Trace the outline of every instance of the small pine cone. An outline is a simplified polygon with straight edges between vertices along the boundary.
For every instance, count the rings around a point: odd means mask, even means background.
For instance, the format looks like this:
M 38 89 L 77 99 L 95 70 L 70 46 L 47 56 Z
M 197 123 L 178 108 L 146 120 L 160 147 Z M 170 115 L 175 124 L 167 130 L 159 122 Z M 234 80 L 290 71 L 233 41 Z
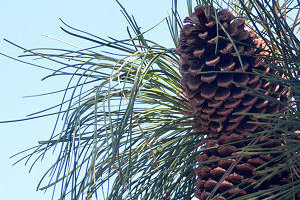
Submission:
M 253 193 L 262 190 L 266 190 L 271 188 L 275 185 L 283 185 L 291 182 L 289 176 L 289 171 L 283 171 L 269 178 L 259 185 L 259 179 L 260 179 L 269 175 L 267 172 L 261 173 L 255 170 L 259 166 L 261 172 L 268 169 L 274 165 L 278 165 L 276 159 L 279 155 L 275 153 L 258 155 L 243 155 L 238 149 L 239 143 L 231 143 L 231 145 L 226 144 L 222 145 L 220 141 L 218 145 L 214 145 L 215 151 L 211 151 L 211 146 L 203 146 L 202 154 L 197 157 L 197 161 L 199 162 L 199 166 L 196 171 L 196 175 L 198 176 L 198 180 L 195 184 L 197 197 L 200 199 L 204 199 L 210 195 L 214 188 L 221 179 L 228 169 L 233 168 L 221 183 L 213 196 L 216 197 L 220 194 L 222 194 L 222 198 L 228 199 Z M 268 140 L 273 144 L 272 147 L 277 148 L 281 146 L 281 144 L 277 142 L 276 138 Z M 225 141 L 233 136 L 230 135 L 237 133 L 228 133 L 224 139 L 224 135 L 219 135 L 220 140 Z M 216 144 L 217 138 L 210 139 L 208 135 L 207 143 Z M 259 141 L 258 144 L 262 143 L 265 141 Z M 244 144 L 248 145 L 250 141 Z M 231 159 L 227 157 L 231 155 Z M 209 148 L 209 151 L 205 150 Z M 238 158 L 242 157 L 242 159 Z
M 199 121 L 203 128 L 212 133 L 231 132 L 236 130 L 240 132 L 253 132 L 262 127 L 255 124 L 249 124 L 248 121 L 258 121 L 257 118 L 241 115 L 234 115 L 235 112 L 243 113 L 247 112 L 254 113 L 278 113 L 282 111 L 283 107 L 271 101 L 246 94 L 246 90 L 258 90 L 281 101 L 286 101 L 284 94 L 284 86 L 271 84 L 256 74 L 252 74 L 253 70 L 259 70 L 269 73 L 277 74 L 264 64 L 262 59 L 255 57 L 256 54 L 268 54 L 260 49 L 264 48 L 264 43 L 260 40 L 255 38 L 256 34 L 245 25 L 245 21 L 241 19 L 236 19 L 228 10 L 216 10 L 216 17 L 214 8 L 210 6 L 197 6 L 192 16 L 185 19 L 183 22 L 188 23 L 181 29 L 179 44 L 177 52 L 180 56 L 180 71 L 182 75 L 182 83 L 185 89 L 185 93 L 193 108 L 196 116 L 195 120 Z M 233 45 L 228 38 L 228 33 L 235 43 Z M 219 25 L 214 19 L 218 19 Z

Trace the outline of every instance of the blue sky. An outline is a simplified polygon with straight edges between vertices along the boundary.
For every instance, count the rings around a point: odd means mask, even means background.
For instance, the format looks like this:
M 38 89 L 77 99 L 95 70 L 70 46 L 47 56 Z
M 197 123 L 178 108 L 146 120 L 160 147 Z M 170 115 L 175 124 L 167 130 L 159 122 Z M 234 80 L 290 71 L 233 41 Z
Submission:
M 60 30 L 59 17 L 72 26 L 88 31 L 96 35 L 126 38 L 126 22 L 120 11 L 119 7 L 115 1 L 111 0 L 62 1 L 56 0 L 49 1 L 31 0 L 23 1 L 11 0 L 1 2 L 0 15 L 0 52 L 15 57 L 23 52 L 2 40 L 5 38 L 17 44 L 27 48 L 46 47 L 65 47 L 60 43 L 42 35 L 45 34 L 64 39 L 77 44 L 77 39 L 68 36 Z M 17 160 L 8 158 L 17 152 L 36 145 L 38 141 L 48 139 L 51 133 L 55 118 L 48 117 L 48 118 L 16 123 L 4 124 L 0 124 L 0 135 L 1 139 L 0 152 L 1 163 L 0 168 L 0 189 L 1 199 L 17 200 L 22 199 L 38 200 L 51 198 L 51 190 L 45 193 L 34 191 L 40 178 L 51 162 L 54 158 L 50 156 L 45 159 L 43 163 L 38 162 L 36 166 L 30 174 L 28 172 L 30 166 L 24 166 L 24 162 L 15 166 L 11 165 Z M 43 77 L 49 74 L 48 71 L 13 61 L 0 55 L 0 88 L 2 94 L 0 100 L 0 121 L 24 118 L 26 115 L 59 102 L 60 96 L 55 95 L 35 98 L 23 98 L 24 96 L 44 93 L 63 88 L 67 80 L 61 78 L 57 78 L 41 81 Z M 122 0 L 121 3 L 127 8 L 128 12 L 134 14 L 138 22 L 145 30 L 151 27 L 164 18 L 170 10 L 171 0 L 154 0 L 150 1 L 142 0 L 132 0 L 128 1 Z M 172 45 L 169 35 L 166 28 L 166 24 L 162 24 L 158 29 L 150 33 L 149 36 L 170 46 Z M 32 61 L 30 58 L 26 61 Z

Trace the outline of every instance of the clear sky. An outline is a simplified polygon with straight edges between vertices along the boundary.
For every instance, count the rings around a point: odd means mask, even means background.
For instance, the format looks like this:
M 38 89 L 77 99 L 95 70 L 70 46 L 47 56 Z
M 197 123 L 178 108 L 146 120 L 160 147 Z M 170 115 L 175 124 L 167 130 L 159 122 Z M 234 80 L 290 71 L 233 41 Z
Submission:
M 79 40 L 75 38 L 71 38 L 61 31 L 59 27 L 61 24 L 58 18 L 62 18 L 67 23 L 73 26 L 101 36 L 111 36 L 117 38 L 126 38 L 126 22 L 120 11 L 118 4 L 113 0 L 87 0 L 83 1 L 69 0 L 54 0 L 50 1 L 30 0 L 25 1 L 19 0 L 1 1 L 0 14 L 0 52 L 15 57 L 23 52 L 2 40 L 5 38 L 26 48 L 47 47 L 65 47 L 60 43 L 41 35 L 45 34 L 68 40 L 67 41 L 77 44 Z M 32 200 L 51 199 L 51 190 L 45 193 L 34 191 L 41 177 L 51 161 L 51 157 L 47 157 L 44 163 L 39 162 L 30 174 L 28 172 L 30 166 L 24 166 L 24 162 L 15 166 L 11 165 L 17 160 L 8 158 L 17 152 L 36 145 L 38 141 L 48 139 L 51 133 L 55 118 L 51 117 L 37 120 L 16 123 L 4 124 L 0 124 L 0 156 L 1 160 L 0 171 L 0 189 L 1 199 L 13 200 L 28 199 Z M 61 97 L 56 95 L 33 98 L 23 98 L 24 96 L 38 94 L 64 88 L 67 80 L 62 78 L 56 78 L 43 81 L 40 80 L 51 72 L 13 61 L 0 55 L 0 88 L 1 92 L 0 105 L 0 121 L 24 118 L 28 114 L 58 103 Z M 148 29 L 167 16 L 170 11 L 171 0 L 129 0 L 131 1 L 119 0 L 127 8 L 128 12 L 134 14 L 138 22 L 144 30 Z M 165 22 L 160 28 L 148 34 L 154 39 L 170 46 L 172 45 Z M 28 58 L 27 61 L 34 61 Z

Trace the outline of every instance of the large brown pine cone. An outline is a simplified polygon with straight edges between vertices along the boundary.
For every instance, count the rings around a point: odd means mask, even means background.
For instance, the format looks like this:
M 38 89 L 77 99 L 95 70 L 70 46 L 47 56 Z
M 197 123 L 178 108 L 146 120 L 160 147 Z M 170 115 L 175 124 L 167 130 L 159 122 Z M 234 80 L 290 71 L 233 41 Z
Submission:
M 179 46 L 176 51 L 180 56 L 181 65 L 180 70 L 182 77 L 182 83 L 185 89 L 186 95 L 192 105 L 194 112 L 203 128 L 211 132 L 230 132 L 234 130 L 240 132 L 249 131 L 254 132 L 259 126 L 245 122 L 252 120 L 257 121 L 257 119 L 242 115 L 232 115 L 236 112 L 263 113 L 277 113 L 282 111 L 283 107 L 271 101 L 246 94 L 245 91 L 250 90 L 260 91 L 278 100 L 286 100 L 284 87 L 272 84 L 253 72 L 253 70 L 259 70 L 269 73 L 278 73 L 263 64 L 262 59 L 253 56 L 267 53 L 258 48 L 263 48 L 261 40 L 255 38 L 255 33 L 245 26 L 245 21 L 241 19 L 234 19 L 234 17 L 229 11 L 225 10 L 217 11 L 215 16 L 215 9 L 210 6 L 203 7 L 197 6 L 192 16 L 185 19 L 186 24 L 181 31 Z M 229 35 L 234 44 L 229 40 L 227 34 Z M 218 19 L 219 23 L 214 20 Z
M 222 176 L 228 173 L 225 179 L 220 185 L 212 197 L 221 200 L 231 199 L 238 196 L 276 187 L 290 182 L 289 172 L 285 171 L 277 174 L 257 186 L 256 180 L 269 174 L 260 174 L 254 169 L 261 166 L 261 170 L 266 170 L 273 165 L 278 164 L 269 161 L 279 156 L 278 154 L 254 155 L 241 157 L 239 148 L 249 145 L 252 139 L 251 134 L 266 128 L 248 121 L 257 122 L 261 119 L 251 116 L 237 115 L 233 113 L 278 113 L 283 111 L 285 107 L 272 101 L 249 94 L 247 92 L 258 91 L 275 99 L 286 102 L 287 98 L 286 90 L 283 86 L 270 83 L 253 71 L 257 70 L 275 75 L 280 75 L 277 71 L 270 69 L 257 55 L 269 55 L 263 42 L 256 38 L 256 34 L 246 26 L 244 20 L 235 18 L 228 10 L 216 10 L 210 6 L 197 6 L 192 16 L 185 19 L 186 25 L 182 28 L 177 52 L 180 56 L 182 81 L 187 99 L 189 100 L 194 112 L 196 124 L 200 124 L 202 128 L 207 131 L 207 135 L 203 138 L 202 152 L 197 158 L 199 165 L 196 171 L 199 180 L 195 183 L 197 189 L 195 196 L 202 200 L 208 199 L 211 193 Z M 262 148 L 278 147 L 284 145 L 279 134 L 267 137 L 259 137 L 256 142 Z M 237 160 L 238 161 L 229 173 L 229 166 Z M 260 199 L 266 198 L 270 193 Z

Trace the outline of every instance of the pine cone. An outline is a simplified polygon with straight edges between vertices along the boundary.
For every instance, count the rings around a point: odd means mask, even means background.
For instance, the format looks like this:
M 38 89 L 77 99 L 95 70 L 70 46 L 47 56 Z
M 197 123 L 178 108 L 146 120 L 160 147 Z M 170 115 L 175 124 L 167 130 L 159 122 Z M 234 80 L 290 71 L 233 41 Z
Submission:
M 222 134 L 213 134 L 208 136 L 205 143 L 202 148 L 203 153 L 197 156 L 197 162 L 200 164 L 195 173 L 198 177 L 198 180 L 195 185 L 197 189 L 195 196 L 201 200 L 205 200 L 210 194 L 225 173 L 227 173 L 226 177 L 222 182 L 212 197 L 218 197 L 226 199 L 230 199 L 263 190 L 270 189 L 274 187 L 290 183 L 289 172 L 285 171 L 279 173 L 260 184 L 259 180 L 263 177 L 267 177 L 272 171 L 263 174 L 253 169 L 258 167 L 262 167 L 262 170 L 266 170 L 278 164 L 274 159 L 281 155 L 275 153 L 271 154 L 251 155 L 243 155 L 238 149 L 249 144 L 252 140 L 247 133 L 244 134 L 234 133 Z M 261 145 L 261 148 L 275 148 L 283 145 L 278 138 L 280 138 L 279 134 L 274 136 L 266 138 L 262 137 L 257 141 L 257 145 Z M 261 199 L 268 197 L 269 193 L 264 196 Z M 228 171 L 232 166 L 233 166 L 232 170 Z
M 245 21 L 241 19 L 234 19 L 234 17 L 228 10 L 219 10 L 214 17 L 215 9 L 210 6 L 203 7 L 198 5 L 192 15 L 183 21 L 187 23 L 181 31 L 179 45 L 177 52 L 180 56 L 181 65 L 179 69 L 182 75 L 182 83 L 185 89 L 186 96 L 192 105 L 196 118 L 205 130 L 216 133 L 221 132 L 231 132 L 234 130 L 240 132 L 248 131 L 252 132 L 261 127 L 246 122 L 251 121 L 256 121 L 259 119 L 243 115 L 234 115 L 235 112 L 243 113 L 247 112 L 252 113 L 277 113 L 282 111 L 284 107 L 271 101 L 246 94 L 246 91 L 264 91 L 265 94 L 271 96 L 276 99 L 282 101 L 286 101 L 285 91 L 283 86 L 272 84 L 253 72 L 255 70 L 260 70 L 266 73 L 276 73 L 264 64 L 260 58 L 253 56 L 259 54 L 266 54 L 266 52 L 259 49 L 263 47 L 263 43 L 260 39 L 255 39 L 255 33 L 245 26 Z M 233 45 L 226 34 L 230 35 L 231 40 L 235 41 Z M 214 18 L 218 19 L 218 24 Z
M 264 73 L 270 73 L 274 75 L 282 75 L 269 67 L 256 55 L 269 54 L 262 40 L 256 38 L 256 34 L 246 26 L 244 20 L 235 18 L 228 10 L 216 10 L 211 6 L 197 6 L 192 16 L 185 19 L 185 24 L 181 30 L 179 44 L 177 51 L 180 57 L 180 72 L 182 76 L 182 82 L 186 96 L 193 108 L 195 120 L 207 133 L 203 140 L 202 152 L 197 158 L 199 165 L 196 171 L 199 180 L 195 183 L 196 191 L 195 196 L 201 200 L 207 200 L 225 172 L 227 176 L 221 183 L 212 197 L 223 200 L 244 195 L 289 183 L 289 173 L 284 171 L 268 179 L 262 183 L 258 183 L 259 178 L 269 175 L 257 173 L 254 169 L 260 166 L 263 170 L 279 163 L 270 162 L 279 155 L 275 154 L 244 156 L 239 149 L 248 145 L 252 140 L 252 133 L 267 128 L 248 121 L 257 122 L 261 120 L 253 116 L 237 115 L 233 113 L 278 113 L 284 111 L 285 107 L 272 101 L 248 94 L 247 92 L 259 91 L 280 101 L 287 102 L 286 88 L 280 85 L 272 84 L 253 71 L 258 70 Z M 267 138 L 261 137 L 255 142 L 263 148 L 278 147 L 284 145 L 280 139 L 280 134 L 275 134 Z M 231 171 L 227 171 L 232 164 L 234 166 Z M 265 198 L 271 194 L 266 194 Z

